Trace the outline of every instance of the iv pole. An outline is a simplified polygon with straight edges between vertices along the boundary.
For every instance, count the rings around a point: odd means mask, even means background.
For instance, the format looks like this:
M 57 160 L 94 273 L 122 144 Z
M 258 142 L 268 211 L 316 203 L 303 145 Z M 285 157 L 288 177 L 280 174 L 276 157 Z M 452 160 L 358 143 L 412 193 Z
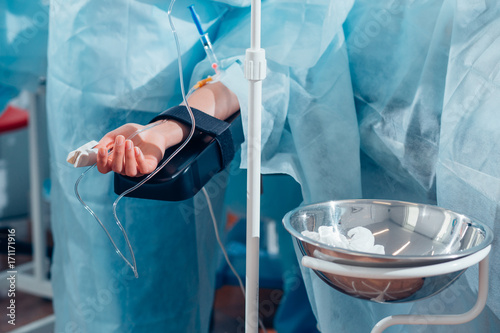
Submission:
M 266 75 L 266 68 L 265 51 L 260 48 L 261 26 L 261 0 L 251 0 L 251 41 L 250 48 L 246 50 L 245 65 L 245 77 L 249 82 L 249 104 L 247 161 L 248 165 L 247 184 L 247 225 L 246 248 L 246 272 L 245 305 L 245 333 L 258 332 L 258 326 L 259 259 L 260 221 L 260 191 L 261 149 L 261 117 L 262 81 Z

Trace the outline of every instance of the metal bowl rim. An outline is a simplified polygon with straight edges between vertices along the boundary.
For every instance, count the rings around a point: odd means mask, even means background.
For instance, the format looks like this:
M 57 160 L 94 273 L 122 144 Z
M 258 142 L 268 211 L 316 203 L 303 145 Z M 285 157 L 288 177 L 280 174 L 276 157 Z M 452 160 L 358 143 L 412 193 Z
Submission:
M 282 221 L 285 228 L 288 232 L 298 239 L 309 244 L 325 249 L 357 257 L 366 257 L 368 256 L 372 258 L 383 259 L 391 261 L 417 261 L 452 260 L 469 255 L 483 249 L 492 243 L 493 239 L 493 231 L 486 225 L 473 219 L 467 215 L 458 213 L 435 205 L 408 202 L 395 200 L 375 199 L 349 199 L 347 200 L 333 200 L 300 206 L 285 214 Z M 396 256 L 388 255 L 383 255 L 366 252 L 354 251 L 342 248 L 327 245 L 313 240 L 304 236 L 292 227 L 290 223 L 290 216 L 301 210 L 309 208 L 335 204 L 350 203 L 354 202 L 367 204 L 372 203 L 376 204 L 382 202 L 393 204 L 407 205 L 423 207 L 431 207 L 463 217 L 469 220 L 471 225 L 480 229 L 484 232 L 485 238 L 481 244 L 462 251 L 458 253 L 429 256 L 401 255 Z M 341 259 L 347 260 L 345 257 Z

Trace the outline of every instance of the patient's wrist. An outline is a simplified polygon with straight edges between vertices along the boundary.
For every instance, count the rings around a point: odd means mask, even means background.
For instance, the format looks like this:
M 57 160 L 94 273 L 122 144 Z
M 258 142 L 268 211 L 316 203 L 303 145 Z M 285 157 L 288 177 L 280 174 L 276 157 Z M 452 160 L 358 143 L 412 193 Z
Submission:
M 189 132 L 189 127 L 178 122 L 173 120 L 169 120 L 165 121 L 161 120 L 156 123 L 161 123 L 154 128 L 161 132 L 161 135 L 163 139 L 162 148 L 166 149 L 179 143 L 185 138 L 186 138 Z

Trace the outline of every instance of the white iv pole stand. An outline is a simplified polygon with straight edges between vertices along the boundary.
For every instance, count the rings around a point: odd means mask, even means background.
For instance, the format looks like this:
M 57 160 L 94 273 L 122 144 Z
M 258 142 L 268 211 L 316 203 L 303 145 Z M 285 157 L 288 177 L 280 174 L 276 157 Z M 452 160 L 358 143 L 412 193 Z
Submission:
M 266 68 L 265 51 L 260 48 L 261 26 L 261 0 L 251 0 L 251 43 L 250 48 L 246 50 L 245 67 L 245 76 L 249 83 L 249 104 L 247 162 L 248 166 L 247 183 L 247 225 L 246 248 L 246 274 L 245 303 L 245 332 L 258 332 L 258 321 L 259 262 L 260 218 L 260 191 L 261 149 L 261 117 L 262 81 L 266 75 Z

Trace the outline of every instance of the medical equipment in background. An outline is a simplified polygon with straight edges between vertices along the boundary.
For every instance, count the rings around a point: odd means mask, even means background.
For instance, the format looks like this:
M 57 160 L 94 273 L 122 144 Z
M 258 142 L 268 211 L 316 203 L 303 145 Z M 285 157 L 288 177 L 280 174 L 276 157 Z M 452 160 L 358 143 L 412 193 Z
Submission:
M 48 226 L 44 214 L 43 206 L 44 202 L 42 187 L 43 180 L 47 168 L 42 157 L 46 150 L 45 143 L 43 139 L 43 128 L 45 113 L 45 81 L 41 80 L 36 92 L 27 94 L 29 116 L 24 120 L 20 110 L 10 107 L 10 111 L 18 114 L 13 120 L 17 123 L 9 129 L 20 128 L 24 126 L 28 126 L 29 152 L 29 186 L 30 198 L 29 217 L 31 221 L 32 260 L 21 264 L 15 263 L 16 289 L 25 293 L 50 299 L 53 297 L 52 286 L 48 276 L 50 263 L 47 254 L 47 243 L 46 234 Z M 14 332 L 37 332 L 53 330 L 55 315 L 50 315 L 19 328 Z M 0 273 L 0 280 L 5 281 L 13 269 L 11 268 Z
M 417 301 L 437 294 L 449 286 L 469 267 L 479 262 L 479 287 L 476 305 L 468 312 L 458 315 L 400 315 L 387 317 L 379 321 L 373 329 L 371 333 L 379 333 L 390 326 L 400 324 L 452 325 L 468 322 L 480 314 L 486 303 L 488 287 L 488 259 L 494 234 L 488 227 L 466 216 L 435 206 L 388 200 L 369 200 L 353 200 L 333 201 L 298 207 L 285 215 L 283 223 L 288 232 L 294 237 L 303 256 L 302 265 L 312 269 L 323 281 L 336 290 L 354 297 L 380 303 L 393 303 Z M 375 238 L 375 243 L 384 246 L 387 254 L 383 255 L 362 252 L 326 245 L 303 235 L 302 231 L 317 231 L 322 226 L 332 226 L 335 232 L 345 236 L 350 229 L 360 226 L 370 229 Z
M 20 123 L 19 126 L 28 125 L 29 151 L 30 201 L 30 212 L 33 255 L 33 261 L 23 264 L 14 263 L 17 275 L 18 289 L 37 296 L 52 297 L 52 288 L 47 275 L 49 271 L 49 261 L 46 254 L 47 253 L 46 238 L 47 225 L 43 219 L 42 174 L 45 167 L 41 162 L 40 152 L 44 150 L 40 146 L 40 122 L 38 118 L 43 113 L 45 100 L 44 96 L 45 92 L 45 88 L 42 83 L 36 93 L 29 93 L 29 121 L 26 117 L 27 123 Z M 10 107 L 13 113 L 15 108 Z

